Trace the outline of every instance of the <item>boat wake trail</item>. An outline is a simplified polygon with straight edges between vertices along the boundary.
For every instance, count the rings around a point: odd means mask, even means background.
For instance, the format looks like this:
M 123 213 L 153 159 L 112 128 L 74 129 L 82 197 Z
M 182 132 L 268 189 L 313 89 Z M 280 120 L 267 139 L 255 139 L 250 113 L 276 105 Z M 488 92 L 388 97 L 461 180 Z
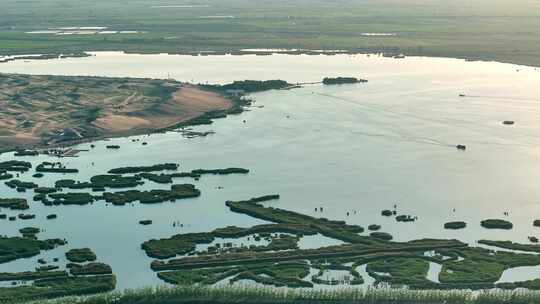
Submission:
M 538 99 L 534 99 L 522 97 L 506 96 L 500 96 L 480 95 L 466 95 L 465 98 L 474 98 L 491 99 L 495 99 L 506 100 L 513 101 L 511 100 L 524 101 L 536 102 L 540 103 L 540 100 Z
M 499 140 L 487 141 L 472 141 L 468 140 L 467 142 L 482 145 L 512 146 L 527 147 L 536 146 L 536 143 L 526 142 L 516 142 L 515 137 L 509 142 L 504 142 L 509 139 L 494 135 L 492 127 L 464 120 L 449 118 L 438 118 L 426 117 L 406 112 L 392 110 L 375 105 L 371 105 L 359 102 L 355 100 L 339 96 L 323 93 L 313 92 L 313 94 L 345 102 L 364 109 L 380 116 L 385 116 L 392 119 L 411 119 L 441 125 L 448 129 L 453 128 L 461 128 L 471 132 L 476 132 L 483 136 L 498 137 Z M 352 131 L 352 133 L 371 137 L 382 137 L 398 141 L 411 142 L 428 145 L 432 145 L 444 147 L 456 147 L 457 143 L 449 143 L 439 139 L 428 137 L 412 136 L 404 132 L 403 129 L 390 131 L 395 134 L 375 133 L 371 133 L 360 131 Z M 524 137 L 538 139 L 538 137 L 527 134 L 518 134 Z
M 411 136 L 400 134 L 394 134 L 372 133 L 361 131 L 351 131 L 352 134 L 355 134 L 368 137 L 379 137 L 396 141 L 405 142 L 409 142 L 427 145 L 431 145 L 445 147 L 455 147 L 456 145 L 439 141 L 439 140 L 431 138 L 419 137 Z

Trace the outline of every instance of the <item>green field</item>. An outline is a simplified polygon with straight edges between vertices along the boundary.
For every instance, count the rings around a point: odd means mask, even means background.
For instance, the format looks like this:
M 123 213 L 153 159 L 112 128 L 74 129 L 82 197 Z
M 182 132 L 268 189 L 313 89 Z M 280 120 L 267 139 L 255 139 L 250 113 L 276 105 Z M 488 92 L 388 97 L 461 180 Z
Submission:
M 335 1 L 309 0 L 287 1 L 235 0 L 223 1 L 211 0 L 201 1 L 171 0 L 95 1 L 67 0 L 3 0 L 0 15 L 0 54 L 57 53 L 61 52 L 119 50 L 134 52 L 160 52 L 181 53 L 197 51 L 236 51 L 246 48 L 342 49 L 354 52 L 384 52 L 420 55 L 489 59 L 540 66 L 540 2 L 529 0 L 474 0 L 443 1 L 439 0 L 339 0 Z M 29 34 L 25 32 L 62 27 L 81 27 L 105 26 L 111 31 L 140 31 L 129 34 L 65 35 L 43 34 Z M 366 36 L 361 33 L 392 33 L 396 36 Z

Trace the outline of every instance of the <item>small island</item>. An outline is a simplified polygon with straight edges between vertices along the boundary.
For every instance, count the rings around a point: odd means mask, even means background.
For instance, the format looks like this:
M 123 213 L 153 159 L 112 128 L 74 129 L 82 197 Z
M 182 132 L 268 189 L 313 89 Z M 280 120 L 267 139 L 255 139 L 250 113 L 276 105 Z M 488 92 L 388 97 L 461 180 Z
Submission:
M 371 234 L 370 232 L 370 237 L 381 240 L 385 241 L 389 241 L 393 239 L 393 237 L 391 234 L 384 232 L 372 232 Z
M 83 248 L 79 249 L 72 249 L 65 253 L 67 260 L 73 263 L 77 263 L 92 262 L 96 260 L 97 258 L 96 256 L 90 248 Z
M 462 221 L 456 221 L 452 222 L 449 222 L 444 224 L 444 228 L 447 229 L 455 230 L 462 229 L 466 228 L 466 223 Z
M 368 82 L 368 80 L 356 78 L 354 77 L 342 77 L 330 78 L 328 77 L 323 79 L 322 83 L 325 85 L 330 85 L 347 84 L 366 83 Z
M 484 220 L 481 222 L 481 226 L 488 229 L 502 229 L 509 230 L 513 228 L 513 224 L 510 222 L 505 220 L 499 219 L 486 219 L 488 220 Z

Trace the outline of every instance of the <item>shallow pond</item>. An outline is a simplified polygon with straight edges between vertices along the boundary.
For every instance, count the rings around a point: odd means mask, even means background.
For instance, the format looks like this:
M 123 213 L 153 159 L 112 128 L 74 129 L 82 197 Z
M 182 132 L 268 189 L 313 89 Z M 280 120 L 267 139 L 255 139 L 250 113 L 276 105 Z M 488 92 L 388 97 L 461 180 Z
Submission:
M 501 277 L 497 283 L 508 283 L 518 281 L 525 281 L 532 280 L 536 279 L 540 277 L 540 266 L 527 266 L 525 267 L 518 267 L 510 269 L 504 271 Z
M 437 263 L 431 262 L 429 262 L 429 269 L 426 278 L 430 281 L 436 283 L 440 283 L 439 279 L 439 275 L 442 269 L 442 265 Z
M 29 212 L 39 215 L 36 220 L 11 222 L 0 221 L 1 234 L 16 235 L 21 227 L 34 226 L 45 229 L 39 238 L 62 237 L 69 241 L 68 245 L 44 254 L 47 259 L 59 257 L 69 248 L 91 247 L 96 252 L 99 261 L 111 264 L 118 277 L 119 289 L 163 284 L 149 268 L 150 260 L 139 247 L 142 242 L 152 238 L 167 237 L 177 233 L 200 232 L 230 225 L 249 226 L 264 222 L 247 216 L 230 212 L 223 202 L 276 193 L 282 198 L 269 204 L 311 215 L 343 220 L 366 227 L 370 224 L 379 224 L 398 241 L 427 237 L 438 238 L 456 238 L 473 244 L 480 239 L 510 240 L 525 243 L 528 237 L 539 233 L 531 224 L 539 213 L 540 148 L 540 73 L 535 68 L 488 62 L 469 62 L 451 59 L 413 58 L 395 59 L 363 55 L 308 56 L 304 55 L 238 56 L 127 55 L 119 53 L 99 53 L 92 57 L 49 60 L 14 61 L 0 64 L 0 72 L 38 74 L 173 78 L 183 81 L 221 83 L 242 79 L 284 79 L 290 82 L 316 82 L 327 76 L 354 76 L 369 79 L 367 84 L 335 86 L 311 85 L 288 91 L 273 91 L 252 95 L 256 107 L 240 115 L 218 120 L 212 125 L 194 128 L 201 131 L 214 130 L 216 134 L 201 138 L 188 139 L 175 132 L 138 137 L 149 143 L 146 147 L 128 137 L 95 142 L 96 148 L 90 149 L 90 142 L 77 147 L 91 150 L 61 161 L 69 167 L 82 170 L 74 179 L 87 180 L 91 176 L 119 166 L 178 162 L 182 171 L 200 168 L 244 167 L 252 170 L 248 175 L 204 176 L 198 181 L 178 179 L 174 182 L 194 183 L 203 192 L 200 198 L 147 206 L 138 204 L 116 207 L 99 202 L 86 206 L 45 207 L 39 203 L 32 203 Z M 509 231 L 482 229 L 478 223 L 484 218 L 504 218 L 514 223 L 514 229 Z M 395 204 L 400 214 L 419 216 L 415 223 L 398 223 L 392 218 L 380 217 L 381 209 L 391 209 Z M 0 272 L 34 269 L 37 265 L 35 258 L 0 265 Z M 73 176 L 48 174 L 42 179 L 34 179 L 29 171 L 19 179 L 38 182 L 41 186 L 52 186 L 55 180 Z M 464 220 L 469 225 L 465 230 L 451 231 L 443 229 L 444 222 Z M 303 248 L 337 244 L 331 240 L 311 238 L 302 243 Z M 21 195 L 1 184 L 2 197 L 15 197 Z M 37 163 L 51 158 L 40 156 L 16 158 Z M 165 188 L 170 186 L 146 182 L 142 189 Z M 153 219 L 154 225 L 140 226 L 138 220 Z M 104 147 L 116 143 L 122 148 L 111 152 Z M 46 221 L 45 215 L 58 213 L 58 220 Z M 467 151 L 457 151 L 456 144 L 467 145 Z M 514 126 L 502 125 L 503 120 L 515 120 Z M 0 160 L 12 159 L 12 154 L 2 154 Z M 324 207 L 324 213 L 314 211 L 316 207 Z M 174 221 L 183 223 L 183 227 L 173 226 Z M 31 199 L 31 191 L 21 196 Z

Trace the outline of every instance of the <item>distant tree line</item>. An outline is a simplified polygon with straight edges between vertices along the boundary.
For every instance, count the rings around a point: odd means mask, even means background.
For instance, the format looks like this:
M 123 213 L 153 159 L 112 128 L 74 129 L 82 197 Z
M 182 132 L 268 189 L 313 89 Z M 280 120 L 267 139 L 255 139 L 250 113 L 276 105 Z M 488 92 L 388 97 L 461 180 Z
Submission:
M 232 83 L 224 85 L 208 85 L 204 86 L 222 91 L 240 90 L 246 93 L 251 93 L 264 91 L 276 89 L 283 89 L 292 85 L 283 80 L 269 80 L 265 81 L 247 80 L 242 81 L 235 81 Z
M 323 79 L 323 84 L 327 85 L 344 84 L 364 83 L 368 82 L 368 80 L 355 78 L 353 77 L 346 77 L 328 78 L 328 77 Z

